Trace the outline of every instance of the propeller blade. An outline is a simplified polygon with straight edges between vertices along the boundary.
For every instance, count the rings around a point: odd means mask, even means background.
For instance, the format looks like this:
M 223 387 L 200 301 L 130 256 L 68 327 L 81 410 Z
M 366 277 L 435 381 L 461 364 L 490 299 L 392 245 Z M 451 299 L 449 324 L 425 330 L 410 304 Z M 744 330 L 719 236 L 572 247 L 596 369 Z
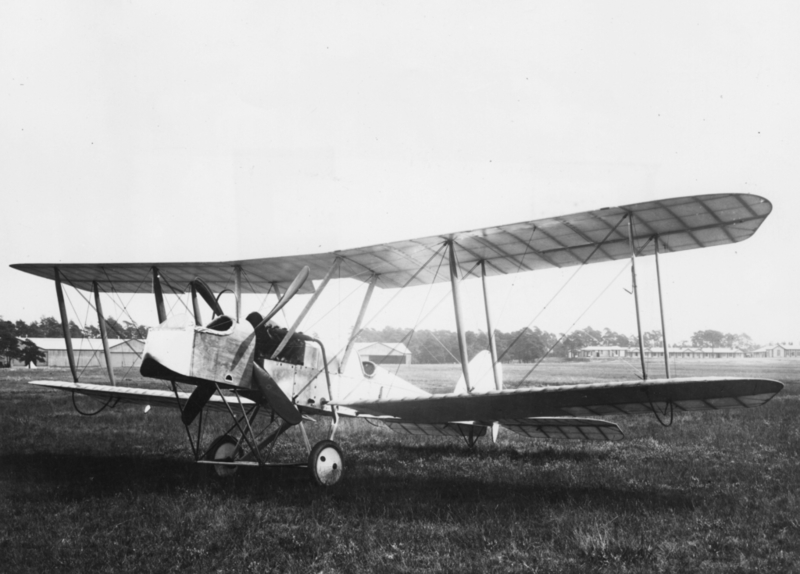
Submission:
M 212 291 L 204 281 L 200 278 L 196 278 L 190 282 L 192 287 L 198 292 L 215 314 L 219 316 L 224 314 Z
M 200 384 L 195 389 L 190 396 L 181 414 L 182 423 L 187 426 L 191 424 L 204 407 L 214 393 L 216 389 L 213 384 Z
M 277 314 L 302 287 L 309 275 L 309 267 L 305 265 L 293 281 L 276 305 L 262 320 L 258 325 L 257 329 L 264 326 L 271 318 Z
M 268 403 L 270 408 L 288 423 L 293 425 L 299 423 L 302 419 L 302 415 L 290 398 L 284 393 L 273 378 L 263 369 L 257 365 L 254 365 L 253 375 L 256 383 L 259 389 Z

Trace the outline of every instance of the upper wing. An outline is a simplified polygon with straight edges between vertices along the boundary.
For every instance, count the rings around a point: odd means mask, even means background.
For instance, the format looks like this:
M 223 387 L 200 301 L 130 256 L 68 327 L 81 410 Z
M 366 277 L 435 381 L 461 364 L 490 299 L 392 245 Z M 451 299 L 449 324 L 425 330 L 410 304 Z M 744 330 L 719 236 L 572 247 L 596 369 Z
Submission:
M 348 403 L 333 403 L 368 415 L 391 416 L 406 422 L 434 424 L 462 421 L 499 422 L 537 417 L 590 416 L 620 414 L 666 413 L 671 404 L 676 411 L 710 410 L 727 408 L 760 406 L 768 401 L 783 388 L 783 384 L 774 380 L 734 378 L 686 378 L 678 379 L 536 387 L 471 394 L 454 394 L 432 395 L 428 397 Z
M 179 399 L 182 408 L 189 399 L 191 393 L 177 392 L 177 398 L 174 392 L 140 388 L 121 387 L 95 384 L 87 384 L 53 381 L 31 381 L 30 384 L 74 392 L 103 399 L 117 399 L 121 401 L 161 407 L 176 407 Z M 213 395 L 205 407 L 209 409 L 227 412 L 227 407 L 221 398 L 217 395 Z M 241 401 L 245 406 L 254 405 L 254 401 L 240 396 Z
M 372 273 L 380 276 L 380 286 L 389 288 L 450 281 L 447 265 L 440 267 L 439 254 L 444 241 L 454 241 L 462 275 L 477 274 L 475 263 L 485 259 L 487 274 L 493 275 L 622 259 L 630 256 L 627 223 L 620 223 L 629 214 L 633 216 L 636 251 L 648 256 L 654 252 L 653 236 L 658 236 L 663 250 L 672 252 L 742 241 L 752 236 L 771 211 L 772 205 L 762 197 L 746 194 L 716 194 L 668 199 L 602 209 L 564 216 L 325 253 L 235 261 L 198 263 L 16 264 L 11 267 L 53 280 L 55 267 L 59 268 L 69 285 L 88 290 L 96 280 L 107 290 L 122 292 L 151 291 L 147 274 L 155 265 L 173 289 L 182 291 L 193 278 L 202 277 L 216 293 L 231 286 L 236 265 L 243 270 L 242 291 L 246 293 L 266 293 L 273 283 L 285 288 L 305 265 L 309 267 L 311 280 L 321 280 L 338 258 L 341 264 L 335 277 L 367 280 Z M 306 281 L 305 292 L 314 291 L 311 282 Z

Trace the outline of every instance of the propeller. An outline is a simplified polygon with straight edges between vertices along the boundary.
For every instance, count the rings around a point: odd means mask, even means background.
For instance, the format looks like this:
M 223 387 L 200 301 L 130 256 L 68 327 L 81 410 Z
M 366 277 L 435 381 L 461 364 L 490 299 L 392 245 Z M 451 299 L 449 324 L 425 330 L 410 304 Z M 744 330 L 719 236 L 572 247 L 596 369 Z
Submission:
M 199 294 L 213 311 L 217 315 L 219 316 L 224 314 L 212 291 L 204 281 L 200 278 L 196 278 L 190 282 L 192 287 Z
M 209 383 L 198 384 L 190 396 L 181 413 L 181 419 L 185 426 L 189 426 L 194 420 L 214 393 L 216 389 L 214 385 Z
M 299 423 L 302 419 L 302 415 L 294 403 L 281 389 L 273 378 L 263 369 L 257 365 L 254 365 L 253 373 L 254 379 L 259 389 L 268 402 L 270 408 L 288 423 L 293 425 Z
M 304 266 L 275 306 L 261 321 L 256 327 L 256 330 L 264 325 L 281 310 L 302 287 L 309 275 L 309 266 Z
M 296 424 L 301 421 L 301 415 L 290 398 L 286 396 L 269 374 L 255 364 L 254 378 L 257 385 L 272 409 L 289 423 Z M 275 306 L 255 327 L 254 332 L 243 341 L 233 360 L 234 365 L 240 361 L 258 329 L 263 326 L 276 314 L 281 310 L 302 287 L 309 275 L 309 268 L 304 266 Z M 191 424 L 215 392 L 215 386 L 210 384 L 199 384 L 192 393 L 183 410 L 181 416 L 183 423 L 187 426 Z M 201 279 L 197 278 L 191 284 L 215 312 L 220 316 L 222 312 L 210 289 Z
M 300 412 L 289 397 L 287 397 L 278 385 L 267 372 L 255 364 L 253 373 L 257 386 L 273 410 L 289 423 L 296 424 L 300 422 Z M 266 316 L 255 327 L 252 334 L 243 341 L 233 360 L 234 366 L 240 361 L 258 329 L 263 326 L 279 312 L 300 289 L 308 278 L 309 270 L 307 266 L 302 268 L 278 302 Z M 216 389 L 212 384 L 199 384 L 191 394 L 181 414 L 181 419 L 187 427 L 191 424 L 209 400 Z M 217 315 L 222 315 L 222 311 L 208 286 L 200 278 L 192 280 L 192 288 L 196 290 Z M 255 322 L 256 314 L 251 323 Z M 249 320 L 253 314 L 248 315 Z

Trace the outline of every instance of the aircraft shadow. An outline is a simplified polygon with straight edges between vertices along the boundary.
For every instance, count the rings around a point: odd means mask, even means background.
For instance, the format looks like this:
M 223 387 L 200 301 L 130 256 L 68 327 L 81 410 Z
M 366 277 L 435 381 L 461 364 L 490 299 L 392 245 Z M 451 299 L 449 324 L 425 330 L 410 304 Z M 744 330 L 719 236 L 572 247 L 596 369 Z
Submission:
M 528 484 L 498 476 L 478 478 L 461 475 L 456 468 L 449 477 L 433 476 L 423 471 L 398 475 L 375 469 L 368 459 L 353 459 L 343 483 L 326 490 L 312 484 L 307 469 L 278 468 L 266 469 L 243 469 L 232 479 L 221 480 L 210 477 L 210 467 L 195 465 L 190 459 L 159 456 L 107 456 L 37 453 L 0 455 L 0 480 L 6 483 L 15 499 L 50 497 L 59 500 L 79 501 L 100 499 L 121 494 L 161 494 L 169 496 L 179 492 L 202 490 L 212 496 L 256 504 L 269 499 L 300 508 L 307 507 L 322 499 L 335 502 L 342 512 L 402 514 L 409 503 L 423 513 L 433 509 L 458 509 L 480 504 L 497 508 L 499 513 L 524 508 L 542 508 L 567 505 L 590 509 L 639 512 L 643 507 L 653 509 L 691 509 L 702 502 L 689 489 L 683 490 L 608 485 L 595 480 L 582 484 L 538 481 Z M 579 453 L 562 452 L 558 456 L 574 460 Z M 507 452 L 487 452 L 484 457 L 507 456 Z M 541 453 L 548 460 L 553 461 L 553 453 Z M 436 458 L 428 449 L 428 461 Z M 450 456 L 454 449 L 441 448 Z M 537 458 L 536 453 L 521 456 Z

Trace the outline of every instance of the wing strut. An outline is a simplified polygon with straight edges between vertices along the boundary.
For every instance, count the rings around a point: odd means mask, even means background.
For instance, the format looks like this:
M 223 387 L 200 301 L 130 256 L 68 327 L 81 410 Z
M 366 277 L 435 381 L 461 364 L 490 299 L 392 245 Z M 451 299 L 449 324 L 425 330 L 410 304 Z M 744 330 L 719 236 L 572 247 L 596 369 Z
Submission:
M 336 268 L 340 265 L 341 259 L 336 257 L 333 264 L 328 271 L 321 283 L 312 296 L 279 345 L 275 350 L 270 358 L 274 360 L 285 347 L 298 328 L 304 318 L 325 288 L 332 276 Z
M 498 362 L 495 337 L 492 324 L 487 288 L 485 262 L 485 260 L 481 260 L 481 276 L 484 299 L 487 325 L 487 329 L 489 344 L 489 349 L 491 356 L 495 386 L 497 390 L 502 390 L 503 386 L 502 379 L 498 366 Z M 493 428 L 493 438 L 496 434 L 496 429 Z
M 64 336 L 70 369 L 75 383 L 79 380 L 77 372 L 71 338 L 69 331 L 69 324 L 62 286 L 60 274 L 58 267 L 54 267 L 56 289 L 59 308 L 61 318 L 62 330 Z
M 242 268 L 238 265 L 234 265 L 234 285 L 235 307 L 235 321 L 239 323 L 241 315 L 242 293 Z
M 645 381 L 647 379 L 641 325 L 639 304 L 637 284 L 636 273 L 636 254 L 634 246 L 633 233 L 633 216 L 629 212 L 628 217 L 629 241 L 631 252 L 631 258 L 632 284 L 634 295 L 636 315 L 638 339 L 639 341 L 640 359 L 642 370 L 642 376 Z
M 154 266 L 152 269 L 152 287 L 155 298 L 159 324 L 163 323 L 166 319 L 166 313 L 162 289 L 159 277 L 159 272 L 158 268 Z
M 655 263 L 658 289 L 662 336 L 662 341 L 664 353 L 666 379 L 670 379 L 670 370 L 667 337 L 665 326 L 663 301 L 659 262 L 659 239 L 656 235 L 655 240 Z
M 113 369 L 109 348 L 106 322 L 104 318 L 101 303 L 99 285 L 97 281 L 93 281 L 93 287 L 95 302 L 95 306 L 98 318 L 99 327 L 108 374 L 112 386 L 116 386 L 116 382 Z
M 473 390 L 469 376 L 467 344 L 462 324 L 462 312 L 460 292 L 460 271 L 456 257 L 455 248 L 455 241 L 448 241 L 449 247 L 449 262 L 452 291 L 456 320 L 457 335 L 459 347 L 461 365 L 467 390 L 471 393 Z
M 339 368 L 339 373 L 343 372 L 348 361 L 354 345 L 355 340 L 358 335 L 375 286 L 379 277 L 377 274 L 372 274 L 363 302 L 355 323 L 352 329 L 352 333 L 347 343 Z
M 198 326 L 202 326 L 202 317 L 198 299 L 198 292 L 194 281 L 190 283 L 191 289 L 191 296 L 192 306 L 195 323 Z

